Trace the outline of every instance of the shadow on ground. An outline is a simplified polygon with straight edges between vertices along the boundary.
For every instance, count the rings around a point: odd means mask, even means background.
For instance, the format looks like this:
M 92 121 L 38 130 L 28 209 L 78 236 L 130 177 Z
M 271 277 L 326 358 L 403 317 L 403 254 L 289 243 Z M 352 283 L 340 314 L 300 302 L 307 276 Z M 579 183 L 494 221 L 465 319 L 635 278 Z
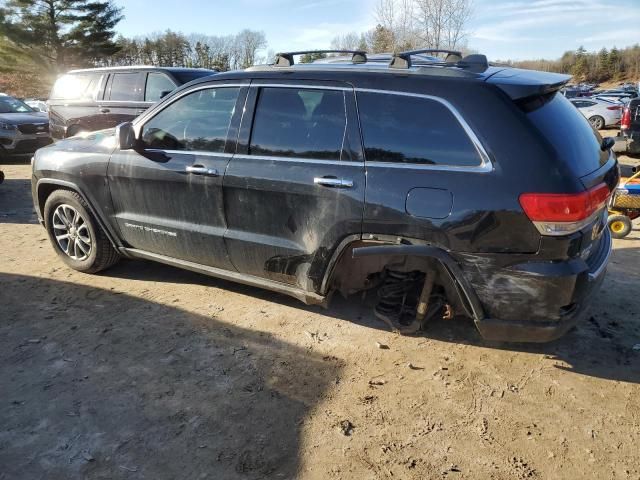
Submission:
M 31 185 L 30 180 L 23 179 L 5 178 L 4 182 L 0 185 L 0 224 L 4 223 L 27 224 L 37 223 L 37 218 L 34 211 L 31 195 Z
M 559 361 L 558 367 L 578 374 L 633 383 L 640 383 L 640 352 L 633 350 L 633 345 L 640 344 L 640 307 L 632 300 L 637 283 L 637 277 L 628 271 L 626 265 L 639 265 L 640 249 L 635 248 L 615 249 L 606 281 L 585 318 L 571 331 L 559 340 L 545 344 L 518 344 L 487 342 L 478 333 L 471 319 L 437 320 L 430 323 L 420 335 L 438 341 L 511 351 L 543 354 Z M 191 283 L 220 288 L 249 296 L 348 321 L 373 329 L 388 330 L 388 326 L 375 318 L 372 312 L 373 301 L 369 299 L 365 304 L 358 295 L 347 300 L 335 295 L 327 311 L 315 306 L 307 306 L 294 299 L 258 288 L 249 287 L 150 262 L 125 261 L 104 274 L 134 280 Z
M 165 479 L 188 478 L 294 478 L 298 468 L 301 424 L 337 377 L 343 367 L 337 358 L 326 358 L 280 341 L 267 334 L 242 329 L 211 316 L 204 316 L 105 290 L 34 277 L 0 274 L 0 402 L 0 479 L 77 478 L 142 478 Z

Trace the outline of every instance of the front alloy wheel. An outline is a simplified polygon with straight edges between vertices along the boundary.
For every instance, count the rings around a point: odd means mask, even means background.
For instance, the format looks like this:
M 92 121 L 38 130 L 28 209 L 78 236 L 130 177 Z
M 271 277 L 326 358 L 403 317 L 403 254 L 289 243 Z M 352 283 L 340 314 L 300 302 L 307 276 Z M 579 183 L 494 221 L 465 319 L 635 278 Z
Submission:
M 119 255 L 100 226 L 91 212 L 87 203 L 77 192 L 62 189 L 53 191 L 46 199 L 43 211 L 43 217 L 48 236 L 56 252 L 66 265 L 74 269 L 86 273 L 95 273 L 110 267 L 118 261 Z
M 52 221 L 53 229 L 57 244 L 63 252 L 73 260 L 82 261 L 87 259 L 91 255 L 92 244 L 91 235 L 86 221 L 78 211 L 70 205 L 66 204 L 61 204 L 55 210 L 53 214 Z

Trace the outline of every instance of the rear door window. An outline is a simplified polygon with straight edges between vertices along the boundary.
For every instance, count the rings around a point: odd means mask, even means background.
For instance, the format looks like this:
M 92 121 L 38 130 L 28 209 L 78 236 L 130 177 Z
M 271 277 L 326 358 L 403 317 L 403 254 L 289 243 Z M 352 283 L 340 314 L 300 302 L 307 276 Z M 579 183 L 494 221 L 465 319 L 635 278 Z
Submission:
M 357 95 L 361 126 L 364 139 L 366 160 L 370 162 L 382 162 L 471 167 L 480 166 L 481 158 L 476 148 L 460 123 L 448 108 L 436 100 L 404 95 L 359 92 Z
M 160 100 L 164 92 L 169 92 L 175 89 L 176 87 L 172 80 L 164 74 L 160 73 L 152 72 L 148 74 L 147 79 L 144 99 L 148 102 L 156 102 Z
M 574 108 L 566 98 L 559 94 L 554 94 L 545 102 L 541 102 L 541 106 L 527 113 L 530 120 L 552 146 L 560 158 L 569 165 L 576 176 L 581 177 L 595 171 L 607 162 L 609 157 L 608 151 L 603 152 L 600 147 L 602 140 L 600 134 L 594 130 L 586 118 Z
M 145 148 L 168 150 L 201 151 L 220 153 L 224 151 L 230 123 L 234 112 L 240 88 L 230 87 L 221 87 L 195 91 L 180 98 L 163 109 L 143 126 L 141 138 Z
M 255 155 L 321 159 L 340 159 L 345 135 L 346 123 L 345 100 L 343 91 L 339 90 L 304 88 L 262 88 L 259 93 L 251 137 L 249 153 Z
M 142 76 L 142 73 L 116 73 L 112 75 L 111 86 L 108 100 L 115 101 L 138 101 L 142 100 L 140 81 Z

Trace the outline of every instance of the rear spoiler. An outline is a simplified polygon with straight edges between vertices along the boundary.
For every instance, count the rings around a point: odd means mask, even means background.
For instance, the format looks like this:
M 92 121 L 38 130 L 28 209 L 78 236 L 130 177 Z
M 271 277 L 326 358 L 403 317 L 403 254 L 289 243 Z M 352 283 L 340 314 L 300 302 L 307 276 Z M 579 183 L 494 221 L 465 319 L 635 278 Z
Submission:
M 557 91 L 569 82 L 572 76 L 561 74 L 512 68 L 506 68 L 495 73 L 487 78 L 485 82 L 494 84 L 500 88 L 514 100 L 519 100 L 532 97 L 543 96 Z

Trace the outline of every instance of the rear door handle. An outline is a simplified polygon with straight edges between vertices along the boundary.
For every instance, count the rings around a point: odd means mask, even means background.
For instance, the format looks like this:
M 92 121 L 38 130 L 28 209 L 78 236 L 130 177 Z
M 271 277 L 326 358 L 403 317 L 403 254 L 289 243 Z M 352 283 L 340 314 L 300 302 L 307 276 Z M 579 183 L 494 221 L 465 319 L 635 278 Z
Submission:
M 108 108 L 100 108 L 100 112 L 104 114 L 109 113 L 110 111 L 110 109 Z
M 215 169 L 209 168 L 199 165 L 194 165 L 192 166 L 187 166 L 185 170 L 188 173 L 196 174 L 197 175 L 218 176 L 218 171 Z
M 349 188 L 353 187 L 353 181 L 349 179 L 345 179 L 332 177 L 314 177 L 314 184 L 324 186 L 330 187 L 345 188 Z

